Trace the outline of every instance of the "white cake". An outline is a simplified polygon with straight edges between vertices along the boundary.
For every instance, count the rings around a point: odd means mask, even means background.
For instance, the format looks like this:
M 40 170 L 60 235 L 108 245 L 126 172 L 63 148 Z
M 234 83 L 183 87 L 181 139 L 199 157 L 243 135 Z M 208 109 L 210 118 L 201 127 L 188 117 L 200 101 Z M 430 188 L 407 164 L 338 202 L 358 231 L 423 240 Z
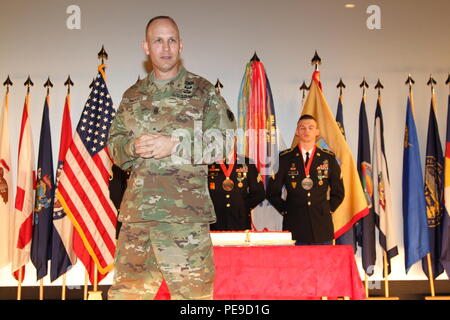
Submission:
M 256 231 L 255 232 L 249 231 L 238 232 L 226 231 L 211 231 L 210 235 L 214 246 L 253 246 L 276 245 L 294 245 L 296 240 L 292 240 L 292 236 L 291 232 L 285 231 L 280 232 L 276 231 L 264 231 L 260 232 Z

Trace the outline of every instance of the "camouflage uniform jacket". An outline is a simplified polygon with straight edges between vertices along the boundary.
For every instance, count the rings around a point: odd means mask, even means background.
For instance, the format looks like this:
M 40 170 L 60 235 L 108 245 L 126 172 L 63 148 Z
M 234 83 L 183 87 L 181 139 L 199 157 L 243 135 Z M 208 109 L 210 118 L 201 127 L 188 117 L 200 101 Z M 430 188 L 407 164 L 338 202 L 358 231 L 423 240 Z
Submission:
M 194 140 L 194 122 L 201 125 L 203 131 L 215 127 L 225 136 L 226 129 L 235 129 L 235 119 L 225 101 L 216 91 L 213 85 L 203 78 L 187 71 L 182 66 L 176 77 L 160 88 L 154 82 L 151 76 L 137 82 L 125 92 L 110 129 L 108 141 L 108 150 L 115 164 L 125 170 L 131 168 L 131 172 L 121 204 L 119 222 L 136 222 L 150 220 L 169 222 L 211 223 L 216 221 L 214 208 L 208 192 L 207 181 L 208 167 L 206 162 L 194 163 L 174 164 L 171 156 L 160 159 L 144 159 L 135 154 L 133 140 L 146 133 L 158 133 L 171 136 L 176 129 L 186 129 Z

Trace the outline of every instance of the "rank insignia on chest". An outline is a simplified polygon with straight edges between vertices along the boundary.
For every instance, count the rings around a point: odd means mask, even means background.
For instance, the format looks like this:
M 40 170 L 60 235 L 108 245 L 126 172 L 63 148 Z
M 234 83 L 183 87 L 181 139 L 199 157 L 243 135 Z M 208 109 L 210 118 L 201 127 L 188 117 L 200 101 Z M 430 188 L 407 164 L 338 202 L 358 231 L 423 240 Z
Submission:
M 212 190 L 215 190 L 215 183 L 214 182 L 210 182 L 209 184 L 209 188 Z
M 236 171 L 238 173 L 247 173 L 248 171 L 248 167 L 245 165 L 244 164 L 241 168 L 237 168 Z

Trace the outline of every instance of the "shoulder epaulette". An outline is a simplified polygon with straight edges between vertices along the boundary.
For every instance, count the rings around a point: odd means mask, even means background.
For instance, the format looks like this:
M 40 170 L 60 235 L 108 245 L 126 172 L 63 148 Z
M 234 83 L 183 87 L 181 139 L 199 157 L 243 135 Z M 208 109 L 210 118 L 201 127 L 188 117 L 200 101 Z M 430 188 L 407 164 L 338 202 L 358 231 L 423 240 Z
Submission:
M 289 148 L 291 149 L 287 149 L 281 152 L 280 152 L 279 156 L 282 156 L 289 153 L 290 152 L 292 152 L 294 148 Z
M 327 149 L 323 149 L 321 148 L 320 150 L 325 153 L 330 155 L 335 156 L 335 155 L 331 150 Z

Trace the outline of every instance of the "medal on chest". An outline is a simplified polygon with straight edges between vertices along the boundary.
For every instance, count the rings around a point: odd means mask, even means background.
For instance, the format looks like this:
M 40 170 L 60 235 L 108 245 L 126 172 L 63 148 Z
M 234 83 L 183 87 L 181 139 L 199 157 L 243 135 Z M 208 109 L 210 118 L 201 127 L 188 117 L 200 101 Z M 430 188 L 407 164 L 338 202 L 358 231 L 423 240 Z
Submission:
M 226 178 L 225 179 L 222 183 L 222 187 L 225 191 L 229 192 L 229 191 L 233 190 L 234 186 L 234 182 L 230 179 L 230 176 L 234 166 L 234 162 L 230 163 L 227 169 L 226 165 L 222 162 L 220 163 L 219 163 L 222 170 Z
M 223 181 L 222 186 L 224 190 L 228 192 L 232 190 L 234 187 L 234 183 L 229 177 L 225 177 L 227 178 Z
M 237 184 L 239 188 L 243 188 L 244 184 L 243 183 L 244 179 L 246 179 L 248 170 L 248 168 L 245 164 L 241 167 L 243 168 L 238 169 L 238 168 L 236 169 L 237 175 L 238 184 Z
M 305 178 L 301 181 L 301 185 L 304 190 L 308 190 L 307 191 L 312 189 L 314 185 L 314 183 L 310 176 L 310 171 L 314 156 L 314 155 L 316 151 L 316 146 L 314 146 L 314 147 L 308 162 L 306 166 L 304 165 Z M 301 150 L 301 148 L 299 145 L 299 149 Z

